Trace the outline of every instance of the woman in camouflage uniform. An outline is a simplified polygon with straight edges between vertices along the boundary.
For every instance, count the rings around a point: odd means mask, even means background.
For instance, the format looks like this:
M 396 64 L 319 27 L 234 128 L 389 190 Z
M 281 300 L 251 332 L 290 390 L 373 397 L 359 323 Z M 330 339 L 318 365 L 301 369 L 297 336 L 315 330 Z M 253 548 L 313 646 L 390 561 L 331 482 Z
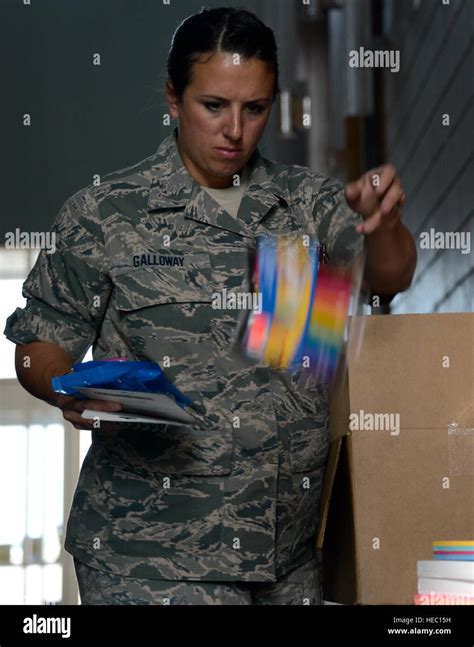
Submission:
M 230 351 L 240 312 L 212 308 L 213 295 L 222 292 L 247 292 L 248 247 L 262 232 L 310 234 L 326 247 L 330 262 L 350 262 L 366 247 L 368 284 L 375 293 L 393 294 L 408 287 L 414 271 L 414 242 L 400 220 L 403 190 L 392 166 L 381 167 L 376 184 L 370 172 L 344 189 L 340 182 L 304 167 L 279 164 L 263 158 L 257 149 L 278 90 L 277 49 L 272 31 L 250 12 L 215 8 L 189 17 L 175 33 L 169 59 L 166 89 L 170 112 L 179 124 L 150 158 L 102 178 L 100 186 L 90 185 L 67 200 L 54 223 L 57 250 L 52 254 L 43 253 L 23 286 L 28 305 L 9 316 L 6 335 L 17 344 L 17 374 L 26 390 L 58 407 L 76 428 L 88 428 L 81 415 L 83 408 L 113 410 L 117 406 L 98 401 L 80 401 L 51 392 L 50 378 L 68 372 L 92 344 L 94 359 L 121 357 L 158 361 L 175 385 L 195 403 L 188 409 L 197 423 L 191 426 L 154 426 L 152 430 L 92 428 L 92 444 L 83 463 L 68 522 L 65 548 L 74 556 L 82 604 L 321 604 L 321 567 L 315 536 L 328 443 L 328 385 L 302 382 L 298 371 L 286 378 L 263 364 L 250 366 Z

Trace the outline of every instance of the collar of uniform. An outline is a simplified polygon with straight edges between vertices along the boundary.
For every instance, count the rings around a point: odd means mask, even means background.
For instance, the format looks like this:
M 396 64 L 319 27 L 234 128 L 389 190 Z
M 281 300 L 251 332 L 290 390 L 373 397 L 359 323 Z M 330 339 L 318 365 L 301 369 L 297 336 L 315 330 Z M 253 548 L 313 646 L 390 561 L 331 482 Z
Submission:
M 278 184 L 267 168 L 266 160 L 262 157 L 257 149 L 249 160 L 250 172 L 248 184 L 240 206 L 238 217 L 234 218 L 217 203 L 192 177 L 182 162 L 176 142 L 177 128 L 161 144 L 154 158 L 151 169 L 151 183 L 147 209 L 149 212 L 154 210 L 185 208 L 185 217 L 248 237 L 253 237 L 254 231 L 273 206 L 282 200 L 288 205 L 289 197 L 285 189 Z

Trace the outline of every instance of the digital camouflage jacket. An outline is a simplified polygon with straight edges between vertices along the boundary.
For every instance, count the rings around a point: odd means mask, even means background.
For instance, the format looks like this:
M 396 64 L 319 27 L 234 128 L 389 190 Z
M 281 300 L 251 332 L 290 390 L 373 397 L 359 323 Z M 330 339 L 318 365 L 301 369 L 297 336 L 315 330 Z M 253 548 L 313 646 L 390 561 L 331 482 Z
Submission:
M 224 210 L 192 178 L 182 163 L 176 144 L 176 130 L 163 141 L 156 153 L 135 165 L 103 177 L 100 185 L 83 188 L 65 202 L 54 224 L 56 252 L 42 251 L 22 290 L 28 304 L 8 317 L 5 335 L 18 345 L 41 339 L 58 344 L 79 362 L 92 344 L 94 359 L 121 358 L 157 361 L 179 390 L 195 402 L 187 410 L 195 417 L 196 425 L 133 427 L 116 432 L 94 429 L 90 448 L 83 462 L 68 521 L 65 549 L 91 567 L 135 577 L 184 580 L 271 581 L 309 560 L 315 553 L 315 534 L 328 446 L 328 385 L 302 381 L 300 372 L 286 373 L 246 361 L 235 351 L 235 337 L 242 312 L 212 309 L 212 295 L 221 292 L 248 292 L 249 251 L 257 235 L 267 233 L 311 235 L 326 246 L 330 263 L 350 261 L 363 250 L 363 237 L 354 231 L 361 218 L 348 208 L 341 182 L 300 166 L 283 165 L 263 158 L 257 149 L 250 160 L 251 175 L 236 219 Z

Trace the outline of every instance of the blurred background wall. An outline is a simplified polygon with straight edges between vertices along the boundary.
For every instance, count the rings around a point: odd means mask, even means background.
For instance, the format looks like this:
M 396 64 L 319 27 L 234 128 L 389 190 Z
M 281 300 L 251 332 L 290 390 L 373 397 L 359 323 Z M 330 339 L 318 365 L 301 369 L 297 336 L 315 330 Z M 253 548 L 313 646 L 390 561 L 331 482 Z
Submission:
M 413 2 L 390 0 L 386 5 L 384 20 L 386 33 L 391 42 L 400 49 L 403 63 L 399 74 L 387 75 L 385 123 L 388 153 L 403 179 L 407 192 L 406 221 L 419 244 L 422 231 L 474 232 L 473 186 L 474 182 L 473 153 L 474 113 L 473 52 L 474 1 L 452 0 L 449 5 L 428 0 Z M 474 302 L 474 252 L 464 253 L 457 250 L 424 250 L 418 245 L 418 267 L 411 290 L 399 296 L 394 304 L 394 312 L 439 312 L 472 311 Z

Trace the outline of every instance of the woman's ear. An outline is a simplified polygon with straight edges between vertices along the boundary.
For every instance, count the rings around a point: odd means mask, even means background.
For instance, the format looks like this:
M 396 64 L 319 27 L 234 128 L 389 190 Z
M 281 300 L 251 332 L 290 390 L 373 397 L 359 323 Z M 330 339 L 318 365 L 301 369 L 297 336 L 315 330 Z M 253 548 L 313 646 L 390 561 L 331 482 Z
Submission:
M 165 84 L 165 91 L 168 104 L 170 114 L 173 119 L 177 119 L 179 116 L 179 102 L 173 86 L 170 80 L 167 80 Z

